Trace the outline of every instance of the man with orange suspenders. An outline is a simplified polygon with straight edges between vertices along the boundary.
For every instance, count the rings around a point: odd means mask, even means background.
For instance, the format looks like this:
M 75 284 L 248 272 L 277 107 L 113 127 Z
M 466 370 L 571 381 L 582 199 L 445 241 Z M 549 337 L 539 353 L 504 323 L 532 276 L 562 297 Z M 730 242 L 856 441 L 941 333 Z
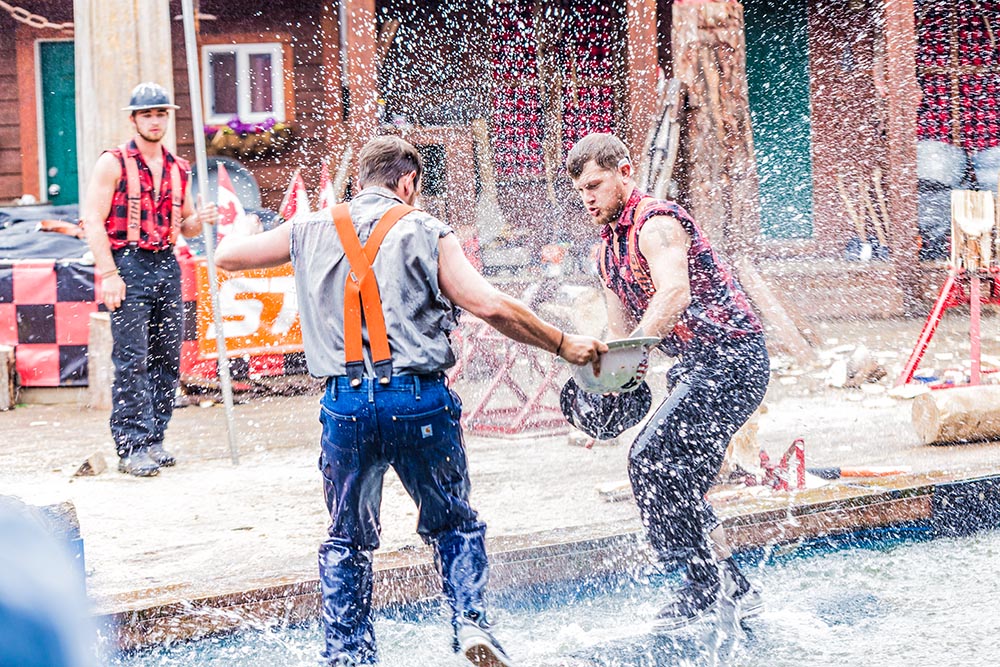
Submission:
M 173 251 L 178 232 L 188 238 L 200 234 L 203 224 L 214 224 L 218 216 L 214 202 L 195 210 L 189 188 L 190 170 L 188 162 L 173 155 L 161 144 L 169 125 L 169 110 L 180 108 L 172 103 L 166 90 L 153 82 L 136 85 L 127 108 L 136 135 L 127 143 L 102 153 L 97 162 L 81 208 L 81 221 L 101 279 L 100 298 L 111 313 L 115 377 L 112 389 L 111 431 L 119 454 L 119 471 L 142 478 L 156 475 L 160 467 L 175 465 L 175 458 L 163 448 L 164 433 L 172 414 L 175 389 L 178 381 L 183 330 L 183 309 L 179 266 Z
M 519 301 L 496 290 L 469 264 L 451 227 L 412 206 L 420 190 L 423 164 L 415 147 L 396 137 L 378 137 L 367 144 L 359 155 L 358 195 L 348 203 L 261 233 L 258 220 L 246 221 L 220 243 L 215 259 L 222 269 L 237 270 L 293 263 L 305 351 L 310 374 L 328 379 L 319 417 L 323 430 L 320 462 L 331 526 L 319 553 L 325 632 L 324 659 L 331 665 L 371 664 L 378 660 L 370 611 L 372 588 L 372 553 L 379 545 L 382 476 L 391 465 L 419 509 L 417 531 L 433 548 L 452 616 L 455 649 L 475 664 L 494 666 L 512 664 L 489 630 L 483 598 L 488 573 L 484 526 L 469 502 L 470 485 L 460 423 L 461 401 L 447 386 L 444 371 L 456 362 L 447 334 L 456 326 L 456 306 L 482 319 L 512 339 L 553 353 L 574 364 L 596 363 L 607 347 L 596 339 L 566 333 L 541 320 Z

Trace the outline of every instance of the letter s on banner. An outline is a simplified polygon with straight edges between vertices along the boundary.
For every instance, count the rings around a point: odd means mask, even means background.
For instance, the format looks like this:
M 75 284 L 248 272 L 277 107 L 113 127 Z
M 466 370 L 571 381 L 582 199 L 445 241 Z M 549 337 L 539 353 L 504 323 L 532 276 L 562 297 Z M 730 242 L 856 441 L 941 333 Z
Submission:
M 279 267 L 241 272 L 218 271 L 220 283 L 219 296 L 229 356 L 302 352 L 302 344 L 294 279 L 291 266 L 287 264 Z M 215 330 L 211 300 L 208 288 L 207 266 L 202 262 L 198 262 L 198 298 L 197 312 L 199 351 L 202 356 L 211 356 L 215 349 Z

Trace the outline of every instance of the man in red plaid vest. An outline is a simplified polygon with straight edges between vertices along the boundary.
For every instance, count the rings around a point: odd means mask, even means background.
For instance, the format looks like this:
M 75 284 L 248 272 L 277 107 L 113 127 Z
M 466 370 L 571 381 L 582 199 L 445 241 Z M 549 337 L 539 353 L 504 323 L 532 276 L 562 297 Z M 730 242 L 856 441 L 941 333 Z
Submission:
M 658 614 L 657 625 L 662 629 L 680 628 L 729 603 L 741 618 L 761 611 L 761 598 L 738 569 L 727 546 L 724 529 L 704 497 L 721 467 L 729 440 L 760 404 L 769 379 L 769 363 L 760 323 L 736 280 L 692 218 L 676 203 L 656 199 L 640 192 L 633 181 L 631 160 L 624 144 L 614 135 L 594 133 L 577 143 L 567 157 L 567 170 L 589 214 L 600 227 L 602 240 L 598 263 L 606 293 L 611 338 L 657 336 L 660 349 L 678 360 L 668 373 L 669 393 L 631 446 L 628 465 L 631 484 L 649 540 L 664 567 L 680 567 L 687 582 Z
M 164 433 L 172 413 L 174 394 L 179 376 L 180 350 L 183 334 L 183 309 L 179 266 L 173 251 L 178 232 L 189 238 L 200 233 L 203 224 L 215 224 L 218 216 L 214 202 L 195 210 L 189 188 L 190 172 L 188 162 L 171 154 L 161 143 L 169 126 L 169 110 L 180 108 L 172 104 L 166 90 L 153 82 L 137 85 L 126 108 L 136 135 L 127 143 L 103 153 L 97 161 L 81 210 L 81 218 L 101 281 L 100 298 L 111 314 L 115 374 L 110 425 L 119 458 L 119 471 L 139 477 L 156 476 L 160 467 L 174 465 L 176 459 L 163 448 Z

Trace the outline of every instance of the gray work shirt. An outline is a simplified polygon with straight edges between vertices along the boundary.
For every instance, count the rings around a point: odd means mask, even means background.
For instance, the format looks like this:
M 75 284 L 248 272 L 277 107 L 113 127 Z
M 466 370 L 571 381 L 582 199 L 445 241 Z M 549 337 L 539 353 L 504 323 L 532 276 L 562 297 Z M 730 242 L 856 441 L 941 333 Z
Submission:
M 419 209 L 404 216 L 384 238 L 373 265 L 380 293 L 392 357 L 393 373 L 399 375 L 423 374 L 442 370 L 454 365 L 455 361 L 448 334 L 456 325 L 456 309 L 441 293 L 438 281 L 438 240 L 453 231 L 449 226 Z M 290 253 L 294 269 L 299 313 L 306 358 L 310 374 L 317 377 L 345 376 L 344 325 L 344 290 L 350 267 L 328 209 L 291 220 Z M 377 222 L 392 206 L 403 203 L 392 191 L 378 187 L 368 187 L 349 203 L 351 219 L 363 245 Z M 367 328 L 363 327 L 366 376 L 373 376 Z

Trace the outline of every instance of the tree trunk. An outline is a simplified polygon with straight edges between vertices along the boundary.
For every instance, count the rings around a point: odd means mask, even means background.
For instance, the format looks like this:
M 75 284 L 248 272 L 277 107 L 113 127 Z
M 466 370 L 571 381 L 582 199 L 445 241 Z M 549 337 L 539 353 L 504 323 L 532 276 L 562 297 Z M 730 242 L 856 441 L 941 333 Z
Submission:
M 74 43 L 76 70 L 79 184 L 81 194 L 85 192 L 93 166 L 101 152 L 130 138 L 133 132 L 129 123 L 129 112 L 119 110 L 128 104 L 132 89 L 141 82 L 155 81 L 172 93 L 174 81 L 171 34 L 172 24 L 169 3 L 137 3 L 132 0 L 74 0 Z M 172 116 L 171 127 L 163 144 L 172 151 L 176 144 L 176 132 Z M 190 118 L 190 108 L 183 114 Z
M 672 40 L 674 77 L 680 80 L 686 90 L 687 111 L 683 128 L 685 200 L 692 215 L 716 246 L 730 256 L 752 254 L 756 246 L 760 228 L 758 182 L 754 156 L 746 74 L 746 54 L 742 5 L 734 2 L 674 4 Z

